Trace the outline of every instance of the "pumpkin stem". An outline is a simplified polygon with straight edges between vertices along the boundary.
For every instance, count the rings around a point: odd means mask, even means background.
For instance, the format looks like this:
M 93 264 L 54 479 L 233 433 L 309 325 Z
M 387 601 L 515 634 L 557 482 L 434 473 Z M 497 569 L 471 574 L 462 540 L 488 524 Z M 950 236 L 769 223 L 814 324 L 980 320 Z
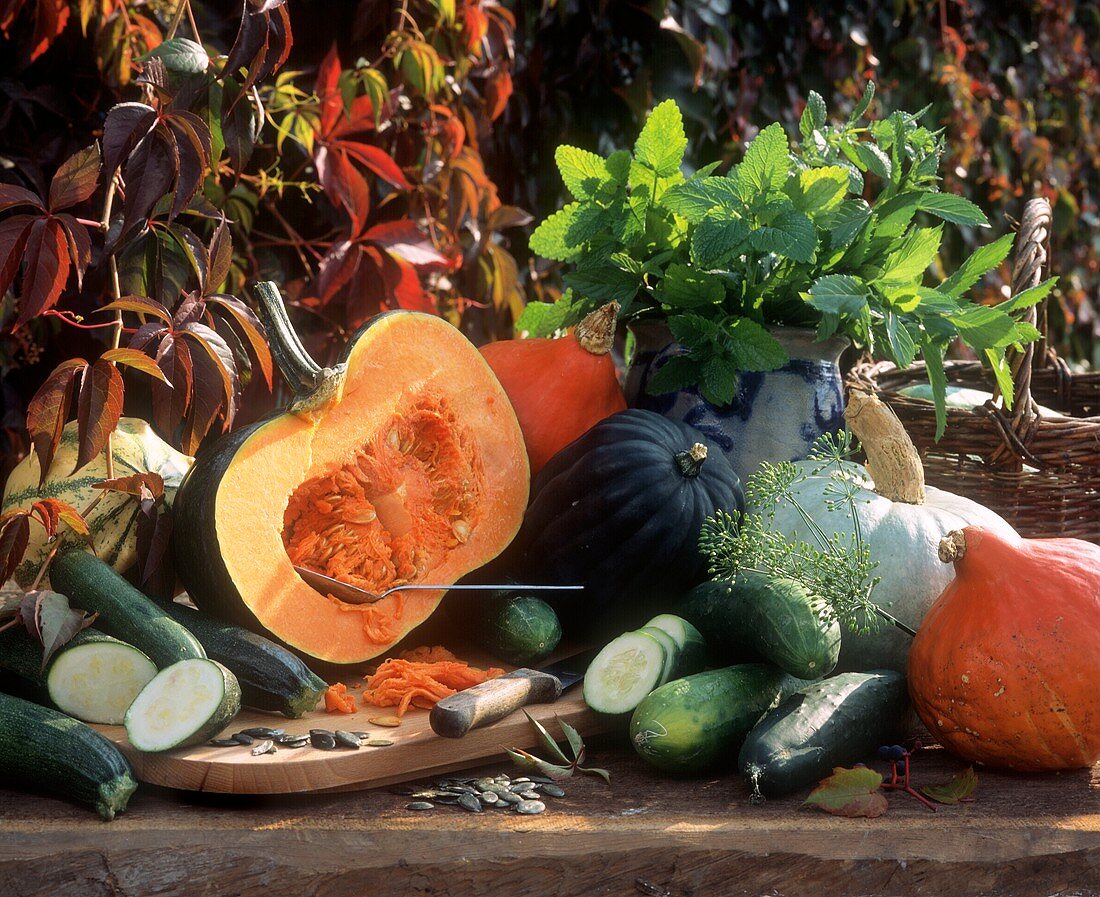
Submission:
M 583 349 L 594 355 L 603 355 L 609 353 L 614 341 L 616 321 L 620 306 L 618 302 L 613 301 L 591 313 L 578 323 L 574 331 L 574 336 Z
M 310 357 L 290 321 L 278 287 L 272 281 L 255 283 L 253 289 L 258 301 L 258 308 L 266 330 L 271 351 L 279 369 L 295 393 L 300 396 L 313 393 L 325 380 L 323 369 Z
M 918 505 L 925 502 L 924 473 L 919 453 L 894 411 L 876 396 L 859 390 L 850 390 L 845 417 L 850 430 L 859 440 L 867 456 L 867 469 L 875 483 L 875 492 L 892 501 Z
M 708 450 L 706 445 L 702 443 L 696 443 L 688 450 L 680 452 L 674 456 L 683 477 L 694 477 L 698 475 L 707 456 Z
M 967 548 L 965 534 L 963 530 L 954 530 L 945 535 L 939 542 L 938 555 L 942 563 L 952 563 L 964 557 Z

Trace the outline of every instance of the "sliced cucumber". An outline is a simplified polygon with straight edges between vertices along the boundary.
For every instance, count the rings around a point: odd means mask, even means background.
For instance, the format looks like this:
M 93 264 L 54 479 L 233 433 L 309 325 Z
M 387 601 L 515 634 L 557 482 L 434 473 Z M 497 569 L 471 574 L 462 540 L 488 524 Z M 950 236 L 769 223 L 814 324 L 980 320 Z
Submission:
M 587 669 L 583 687 L 585 700 L 589 707 L 601 714 L 622 714 L 630 712 L 660 683 L 666 664 L 666 652 L 662 644 L 649 634 L 640 632 L 629 632 L 613 640 L 598 653 Z
M 97 633 L 93 638 L 81 633 L 73 641 L 72 646 L 60 651 L 49 668 L 46 683 L 50 699 L 56 707 L 68 715 L 85 722 L 118 725 L 123 723 L 127 710 L 140 692 L 156 675 L 156 668 L 145 654 L 128 644 Z
M 680 678 L 700 672 L 707 666 L 707 645 L 702 635 L 696 627 L 682 617 L 667 613 L 658 615 L 649 621 L 646 626 L 662 629 L 670 635 L 679 647 L 680 655 L 674 678 Z
M 660 642 L 665 651 L 665 662 L 659 686 L 675 678 L 675 671 L 679 665 L 680 651 L 679 644 L 664 630 L 656 627 L 646 626 L 638 631 L 646 634 Z
M 241 696 L 240 687 L 234 675 L 220 663 L 206 659 L 188 659 L 176 663 L 159 672 L 134 700 L 125 716 L 125 725 L 128 738 L 133 748 L 145 752 L 159 752 L 204 742 L 225 728 L 239 711 Z

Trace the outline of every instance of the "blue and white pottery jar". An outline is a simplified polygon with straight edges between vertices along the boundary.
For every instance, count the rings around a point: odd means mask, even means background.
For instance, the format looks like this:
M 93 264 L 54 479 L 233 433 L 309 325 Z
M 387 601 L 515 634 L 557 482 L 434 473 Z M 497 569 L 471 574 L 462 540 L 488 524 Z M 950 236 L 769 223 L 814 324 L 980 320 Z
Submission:
M 727 407 L 715 407 L 693 387 L 662 395 L 651 395 L 646 391 L 650 378 L 669 359 L 686 351 L 674 340 L 665 322 L 638 322 L 631 325 L 636 345 L 626 379 L 625 392 L 629 406 L 651 410 L 698 428 L 722 449 L 743 481 L 754 472 L 762 461 L 804 460 L 814 440 L 826 432 L 837 432 L 843 428 L 843 382 L 837 361 L 849 342 L 836 337 L 817 343 L 813 329 L 777 328 L 771 332 L 787 351 L 790 361 L 783 368 L 768 372 L 742 372 L 734 398 Z

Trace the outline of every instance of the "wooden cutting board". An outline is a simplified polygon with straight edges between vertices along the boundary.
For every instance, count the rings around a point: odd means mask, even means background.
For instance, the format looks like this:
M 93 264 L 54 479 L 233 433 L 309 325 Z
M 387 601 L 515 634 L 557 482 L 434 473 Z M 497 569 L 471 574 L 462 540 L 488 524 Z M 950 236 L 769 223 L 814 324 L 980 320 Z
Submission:
M 310 728 L 341 729 L 370 732 L 372 737 L 393 741 L 393 746 L 325 751 L 308 746 L 300 749 L 280 748 L 276 753 L 253 757 L 248 746 L 225 748 L 204 745 L 158 754 L 139 753 L 129 745 L 122 726 L 94 726 L 119 746 L 141 781 L 171 788 L 222 793 L 261 794 L 367 789 L 483 764 L 504 757 L 506 747 L 537 748 L 539 737 L 520 710 L 490 726 L 473 730 L 460 740 L 438 737 L 430 728 L 428 710 L 409 710 L 398 727 L 386 728 L 371 724 L 368 719 L 393 714 L 393 708 L 362 708 L 354 714 L 311 713 L 300 719 L 288 719 L 280 715 L 244 709 L 225 732 L 229 734 L 255 726 L 282 727 L 289 733 L 307 733 Z M 580 684 L 567 691 L 556 703 L 525 708 L 555 735 L 561 734 L 554 722 L 555 715 L 570 723 L 586 736 L 609 731 L 608 722 L 585 707 Z M 359 689 L 349 688 L 358 697 Z

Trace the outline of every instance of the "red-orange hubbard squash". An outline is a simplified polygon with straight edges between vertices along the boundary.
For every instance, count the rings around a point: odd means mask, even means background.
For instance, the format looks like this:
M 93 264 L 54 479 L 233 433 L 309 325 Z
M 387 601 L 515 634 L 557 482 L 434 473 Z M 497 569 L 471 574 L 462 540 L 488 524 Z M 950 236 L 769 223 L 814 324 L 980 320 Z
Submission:
M 950 533 L 941 543 L 941 560 L 954 561 L 956 576 L 927 613 L 913 641 L 908 660 L 908 685 L 918 713 L 931 732 L 950 750 L 968 760 L 1025 772 L 1090 767 L 1100 759 L 1100 564 L 1100 547 L 1077 539 L 1012 539 L 975 526 Z

